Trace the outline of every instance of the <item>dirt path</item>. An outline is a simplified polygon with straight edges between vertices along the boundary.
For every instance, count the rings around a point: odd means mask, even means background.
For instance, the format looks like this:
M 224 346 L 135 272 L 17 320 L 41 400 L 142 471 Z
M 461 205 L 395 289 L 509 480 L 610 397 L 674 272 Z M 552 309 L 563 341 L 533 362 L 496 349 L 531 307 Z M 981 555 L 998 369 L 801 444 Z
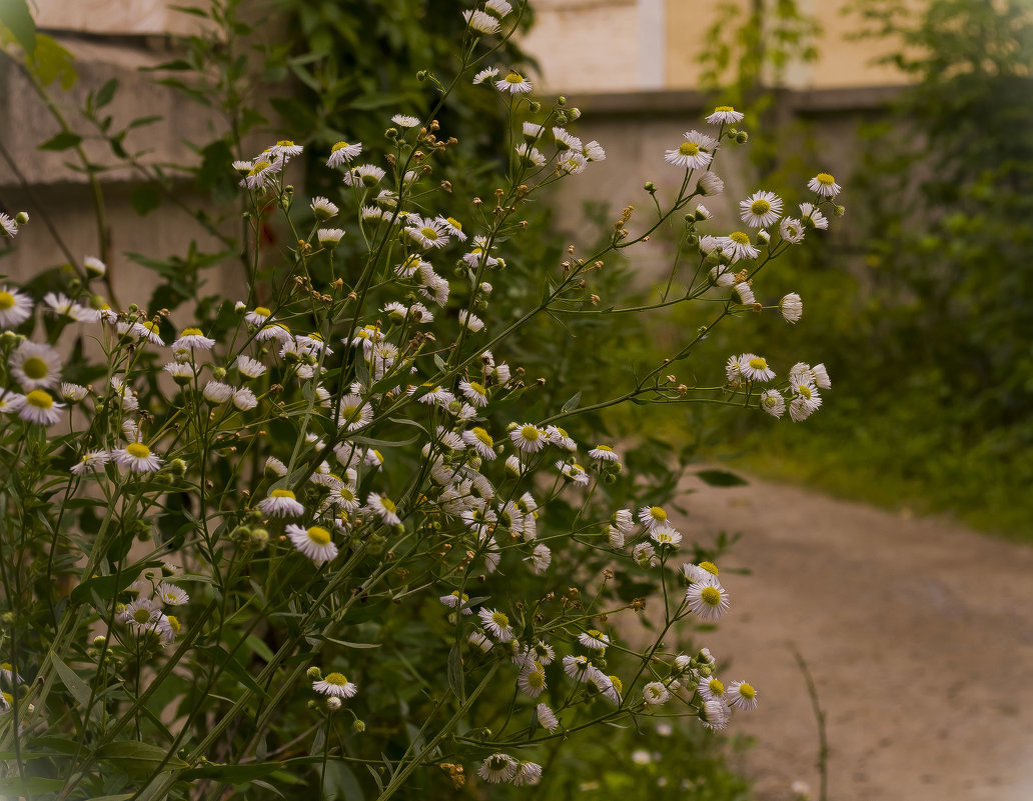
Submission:
M 786 643 L 792 641 L 810 665 L 828 721 L 830 801 L 1030 801 L 1033 797 L 1033 549 L 990 539 L 938 520 L 910 520 L 859 504 L 838 501 L 790 487 L 761 482 L 733 489 L 707 489 L 693 479 L 685 485 L 701 491 L 684 499 L 691 516 L 682 531 L 704 539 L 721 529 L 743 535 L 720 567 L 751 569 L 752 576 L 722 575 L 733 605 L 717 632 L 705 637 L 715 655 L 729 666 L 720 673 L 726 681 L 743 678 L 756 685 L 761 706 L 753 713 L 737 715 L 732 725 L 757 737 L 757 745 L 745 754 L 742 769 L 755 778 L 758 798 L 768 801 L 788 800 L 793 780 L 808 781 L 817 799 L 816 726 L 803 678 Z

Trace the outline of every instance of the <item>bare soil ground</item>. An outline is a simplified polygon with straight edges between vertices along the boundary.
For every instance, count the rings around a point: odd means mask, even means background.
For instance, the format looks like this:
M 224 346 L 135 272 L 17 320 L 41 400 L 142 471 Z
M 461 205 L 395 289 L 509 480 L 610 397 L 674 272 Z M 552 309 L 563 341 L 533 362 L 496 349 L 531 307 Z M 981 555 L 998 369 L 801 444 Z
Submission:
M 792 642 L 809 664 L 825 711 L 829 744 L 829 798 L 833 801 L 1022 801 L 1033 800 L 1033 548 L 995 540 L 938 519 L 914 519 L 772 483 L 753 481 L 746 487 L 714 490 L 691 478 L 684 486 L 700 491 L 684 499 L 690 514 L 681 530 L 703 541 L 720 529 L 743 536 L 719 566 L 733 606 L 716 631 L 704 639 L 719 660 L 722 680 L 746 679 L 758 687 L 759 709 L 734 716 L 733 727 L 756 737 L 756 746 L 744 753 L 742 770 L 755 779 L 758 800 L 785 801 L 794 780 L 808 781 L 817 799 L 817 728 L 803 677 L 787 644 Z M 750 576 L 727 573 L 731 568 L 748 568 Z

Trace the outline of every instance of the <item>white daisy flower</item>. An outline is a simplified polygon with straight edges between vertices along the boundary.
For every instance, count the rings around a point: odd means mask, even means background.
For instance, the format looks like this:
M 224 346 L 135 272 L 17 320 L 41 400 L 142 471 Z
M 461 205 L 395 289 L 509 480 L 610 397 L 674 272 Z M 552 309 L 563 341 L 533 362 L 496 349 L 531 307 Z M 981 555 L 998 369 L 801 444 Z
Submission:
M 327 198 L 320 196 L 315 196 L 310 203 L 310 208 L 316 218 L 322 221 L 328 220 L 336 216 L 339 212 L 339 207 Z
M 756 304 L 756 300 L 752 289 L 747 281 L 741 281 L 734 284 L 732 288 L 733 293 L 737 296 L 741 304 L 749 306 Z
M 172 343 L 171 348 L 174 351 L 185 349 L 189 349 L 207 351 L 212 349 L 215 344 L 215 340 L 211 338 L 204 336 L 202 331 L 194 326 L 183 329 L 179 337 Z
M 288 524 L 285 528 L 285 532 L 297 550 L 310 559 L 318 566 L 334 560 L 338 554 L 337 546 L 332 542 L 331 534 L 327 529 L 320 526 L 311 526 L 306 529 L 294 524 Z
M 632 511 L 625 509 L 620 509 L 613 514 L 612 519 L 613 525 L 623 532 L 626 533 L 630 532 L 634 525 L 634 517 Z M 666 513 L 664 513 L 664 520 L 666 520 Z M 648 516 L 652 517 L 652 513 Z
M 618 528 L 612 525 L 607 527 L 608 541 L 611 547 L 617 549 L 622 549 L 625 544 L 625 533 Z
M 303 146 L 297 144 L 291 140 L 280 140 L 274 145 L 266 149 L 263 154 L 275 159 L 281 159 L 285 162 L 292 157 L 299 155 L 303 152 Z
M 266 459 L 264 466 L 264 472 L 281 477 L 286 476 L 288 471 L 286 465 L 278 458 L 271 456 Z
M 546 162 L 546 157 L 535 147 L 526 143 L 523 143 L 515 147 L 515 151 L 523 165 L 527 166 L 542 167 Z
M 705 727 L 712 730 L 719 731 L 723 729 L 727 726 L 730 717 L 727 705 L 723 701 L 716 700 L 704 701 L 702 709 L 700 711 L 700 720 Z
M 442 222 L 436 219 L 424 218 L 417 215 L 410 215 L 406 220 L 405 232 L 418 244 L 425 249 L 436 249 L 445 247 L 450 241 L 448 229 Z
M 558 720 L 549 706 L 543 703 L 539 703 L 536 708 L 536 717 L 539 724 L 550 733 L 555 731 L 559 725 Z
M 660 562 L 656 555 L 655 550 L 651 543 L 645 542 L 641 542 L 634 547 L 632 554 L 633 561 L 641 568 L 654 567 L 658 566 Z
M 508 642 L 514 639 L 514 634 L 512 630 L 508 616 L 498 610 L 485 608 L 478 611 L 478 615 L 486 631 L 493 637 L 500 642 Z
M 826 230 L 828 227 L 828 221 L 820 210 L 812 204 L 808 203 L 801 203 L 799 206 L 802 220 L 805 226 L 809 226 L 817 229 Z
M 614 462 L 619 461 L 620 457 L 609 445 L 598 445 L 589 451 L 589 457 L 602 461 Z
M 144 320 L 136 322 L 117 322 L 116 329 L 120 335 L 127 335 L 135 337 L 139 339 L 145 339 L 156 346 L 163 347 L 165 344 L 160 335 L 160 330 L 158 324 L 151 320 Z
M 708 171 L 701 175 L 697 184 L 697 189 L 703 196 L 715 196 L 721 194 L 724 189 L 724 182 L 719 176 L 712 172 Z
M 391 121 L 395 124 L 403 128 L 412 128 L 420 125 L 421 121 L 418 117 L 410 115 L 396 114 L 391 117 Z
M 490 461 L 495 459 L 497 455 L 494 450 L 494 440 L 483 427 L 474 427 L 466 431 L 462 432 L 461 436 L 464 442 L 469 446 L 474 449 L 481 458 Z
M 735 123 L 741 121 L 744 116 L 741 112 L 737 112 L 732 106 L 717 106 L 712 114 L 706 117 L 706 122 L 713 124 L 718 124 Z
M 725 700 L 733 707 L 745 710 L 751 710 L 756 708 L 758 704 L 757 693 L 754 687 L 750 684 L 744 681 L 736 681 L 729 685 Z
M 485 781 L 492 784 L 507 783 L 513 780 L 518 770 L 518 764 L 516 760 L 506 754 L 496 753 L 482 761 L 478 769 L 478 775 Z
M 353 394 L 348 394 L 341 399 L 339 409 L 338 426 L 350 431 L 357 430 L 369 424 L 373 417 L 373 411 L 371 406 L 363 401 L 360 396 Z
M 487 390 L 482 384 L 472 381 L 460 381 L 459 388 L 461 392 L 474 406 L 483 407 L 487 405 L 488 401 Z
M 482 633 L 478 631 L 472 631 L 468 637 L 468 642 L 479 650 L 485 653 L 491 650 L 494 644 L 491 640 Z
M 510 782 L 515 786 L 532 786 L 536 785 L 540 782 L 542 773 L 542 766 L 533 762 L 526 761 L 520 762 L 516 773 Z
M 17 235 L 18 229 L 17 222 L 7 214 L 0 212 L 0 228 L 6 236 L 13 239 Z
M 582 633 L 578 636 L 578 641 L 583 647 L 598 651 L 605 651 L 610 643 L 609 637 L 604 633 L 594 628 Z
M 658 706 L 663 704 L 670 700 L 671 695 L 668 689 L 661 682 L 650 682 L 643 687 L 643 702 L 648 706 Z
M 496 88 L 501 92 L 508 92 L 514 94 L 529 93 L 532 89 L 532 83 L 517 72 L 509 72 L 505 77 L 495 82 Z
M 444 217 L 438 216 L 436 221 L 443 225 L 448 233 L 452 236 L 463 242 L 467 241 L 467 236 L 463 231 L 462 223 L 453 217 Z
M 580 153 L 583 147 L 581 140 L 561 127 L 553 127 L 551 130 L 558 150 L 562 152 L 569 150 L 573 150 Z
M 10 371 L 21 386 L 27 390 L 52 387 L 60 382 L 61 359 L 57 351 L 48 345 L 24 341 L 15 349 L 9 360 Z
M 478 85 L 488 80 L 496 78 L 499 72 L 498 67 L 484 68 L 473 77 L 472 82 L 474 85 Z
M 33 303 L 30 297 L 15 289 L 5 286 L 0 286 L 0 326 L 6 329 L 15 328 L 31 316 L 33 308 Z
M 313 690 L 324 695 L 344 699 L 348 699 L 353 697 L 357 693 L 358 689 L 357 685 L 346 678 L 346 676 L 338 672 L 331 672 L 321 679 L 313 682 Z
M 650 539 L 658 546 L 665 546 L 673 548 L 677 548 L 682 539 L 682 534 L 668 524 L 653 527 L 649 532 Z
M 565 462 L 561 460 L 554 464 L 560 472 L 576 486 L 587 486 L 590 482 L 590 477 L 582 466 L 574 462 Z
M 401 521 L 397 513 L 397 506 L 390 498 L 383 494 L 374 493 L 370 493 L 367 499 L 367 505 L 386 525 L 399 525 Z
M 124 448 L 112 451 L 111 457 L 119 467 L 127 469 L 131 472 L 140 473 L 154 472 L 160 469 L 162 461 L 159 457 L 153 454 L 148 446 L 140 442 L 131 442 Z
M 343 181 L 345 185 L 355 187 L 374 187 L 387 175 L 382 168 L 369 164 L 353 167 L 343 174 Z
M 586 169 L 588 161 L 582 154 L 571 152 L 564 157 L 557 161 L 557 167 L 560 172 L 564 174 L 575 175 L 581 174 Z
M 483 34 L 490 35 L 498 32 L 500 28 L 498 20 L 489 14 L 479 10 L 466 10 L 462 12 L 464 18 L 471 29 Z
M 119 617 L 120 621 L 128 625 L 136 636 L 143 636 L 151 632 L 157 632 L 162 613 L 151 599 L 138 599 L 129 603 Z
M 822 400 L 817 388 L 813 383 L 799 383 L 792 386 L 795 395 L 789 405 L 790 418 L 795 422 L 800 422 L 806 419 L 821 406 Z
M 770 369 L 765 358 L 752 353 L 745 353 L 739 357 L 738 362 L 743 376 L 748 380 L 761 382 L 770 380 L 775 377 L 776 373 Z
M 783 208 L 783 201 L 772 192 L 762 190 L 756 192 L 746 199 L 740 202 L 740 218 L 748 225 L 754 228 L 765 228 L 775 223 L 781 215 Z
M 726 236 L 716 237 L 723 254 L 733 263 L 743 259 L 753 259 L 759 255 L 759 250 L 752 246 L 749 235 L 743 232 L 736 231 Z
M 759 403 L 761 409 L 776 418 L 781 418 L 784 413 L 786 408 L 785 399 L 781 393 L 774 389 L 769 389 L 761 395 Z
M 47 391 L 36 388 L 25 395 L 17 410 L 20 418 L 28 422 L 46 426 L 53 425 L 60 420 L 64 404 L 56 403 Z M 14 411 L 15 400 L 11 397 L 11 406 L 10 411 Z
M 216 380 L 209 380 L 202 391 L 203 398 L 214 405 L 225 403 L 233 397 L 234 389 L 232 386 Z
M 796 293 L 789 293 L 782 297 L 779 303 L 779 307 L 782 315 L 785 320 L 790 323 L 796 323 L 801 319 L 803 310 L 802 298 Z
M 546 432 L 534 425 L 529 423 L 525 423 L 517 426 L 510 433 L 510 438 L 514 445 L 520 450 L 524 452 L 531 453 L 537 452 L 546 444 L 547 440 Z
M 68 317 L 77 322 L 98 322 L 101 316 L 99 311 L 85 307 L 73 301 L 61 293 L 50 292 L 45 295 L 43 301 L 54 313 Z
M 239 388 L 234 391 L 232 399 L 233 404 L 239 411 L 248 411 L 255 408 L 258 404 L 257 398 L 252 390 L 248 388 Z
M 690 584 L 686 592 L 686 599 L 689 609 L 705 622 L 715 622 L 726 612 L 730 605 L 727 592 L 722 586 L 715 576 L 704 581 Z
M 697 690 L 704 701 L 715 700 L 721 700 L 725 694 L 726 690 L 724 685 L 717 677 L 712 675 L 709 679 L 705 678 L 701 678 L 698 685 Z
M 470 599 L 468 593 L 462 593 L 458 590 L 454 590 L 450 594 L 438 597 L 441 603 L 450 608 L 460 608 L 462 614 L 469 615 L 473 612 L 467 605 Z
M 819 388 L 824 389 L 831 389 L 831 381 L 824 363 L 819 363 L 811 368 L 810 372 L 815 385 Z
M 461 325 L 474 333 L 481 331 L 484 327 L 484 322 L 478 316 L 461 309 L 458 313 L 458 320 Z
M 70 472 L 74 475 L 79 476 L 89 472 L 100 472 L 112 456 L 105 450 L 94 450 L 83 453 L 79 461 L 70 468 Z
M 269 308 L 263 306 L 259 306 L 254 309 L 245 313 L 245 321 L 257 327 L 262 326 L 271 319 L 272 313 Z
M 485 9 L 494 14 L 500 18 L 504 17 L 510 13 L 512 9 L 512 5 L 506 0 L 488 0 L 485 4 Z
M 836 183 L 835 179 L 831 174 L 822 172 L 813 177 L 807 184 L 808 188 L 823 197 L 828 198 L 833 198 L 841 192 L 841 187 Z
M 714 138 L 692 129 L 683 134 L 684 141 L 678 148 L 666 151 L 664 158 L 667 163 L 690 170 L 699 169 L 706 169 L 712 161 L 714 151 L 718 143 Z
M 562 449 L 572 452 L 576 451 L 577 447 L 576 443 L 563 428 L 551 425 L 546 428 L 547 437 L 549 442 Z
M 592 140 L 584 144 L 582 152 L 588 162 L 597 162 L 606 160 L 606 154 L 604 149 L 596 140 Z
M 562 659 L 563 669 L 567 676 L 579 682 L 583 682 L 587 680 L 589 669 L 593 667 L 587 656 L 577 655 L 568 655 Z
M 252 189 L 263 189 L 272 185 L 283 168 L 284 162 L 278 159 L 257 159 L 243 179 L 239 182 L 240 186 Z
M 327 167 L 333 168 L 341 165 L 350 163 L 353 160 L 361 153 L 363 147 L 361 143 L 350 144 L 341 140 L 331 147 L 331 154 L 326 163 Z
M 552 557 L 551 550 L 544 544 L 537 544 L 533 550 L 529 560 L 531 564 L 532 571 L 537 575 L 543 575 L 548 569 L 551 563 Z
M 800 220 L 790 217 L 784 217 L 781 221 L 779 227 L 779 233 L 784 240 L 792 244 L 797 244 L 803 240 L 805 234 L 803 224 Z
M 273 489 L 266 498 L 259 502 L 258 507 L 266 515 L 282 517 L 297 517 L 305 513 L 305 507 L 297 500 L 294 492 L 286 489 Z
M 189 596 L 182 588 L 166 582 L 161 582 L 155 590 L 154 597 L 161 600 L 165 605 L 174 606 L 186 605 L 189 601 Z
M 667 524 L 668 516 L 667 512 L 660 506 L 644 507 L 640 508 L 638 515 L 638 521 L 650 531 L 659 526 Z
M 538 698 L 546 688 L 546 677 L 543 666 L 540 663 L 532 662 L 533 663 L 520 673 L 517 680 L 517 685 L 520 691 L 531 698 Z
M 332 248 L 336 247 L 345 234 L 344 229 L 334 228 L 319 228 L 317 231 L 317 239 L 320 245 L 324 247 Z

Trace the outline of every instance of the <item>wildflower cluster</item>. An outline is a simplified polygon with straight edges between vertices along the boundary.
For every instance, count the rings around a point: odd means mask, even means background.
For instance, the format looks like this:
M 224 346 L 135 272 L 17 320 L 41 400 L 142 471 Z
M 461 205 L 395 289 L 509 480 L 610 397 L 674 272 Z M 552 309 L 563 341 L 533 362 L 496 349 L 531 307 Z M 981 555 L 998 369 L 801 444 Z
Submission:
M 71 738 L 47 763 L 64 793 L 112 794 L 140 777 L 126 771 L 121 785 L 104 784 L 129 738 L 161 752 L 146 758 L 139 798 L 156 800 L 192 779 L 258 780 L 280 768 L 272 757 L 319 731 L 324 763 L 356 761 L 388 769 L 375 780 L 381 800 L 395 794 L 421 766 L 440 764 L 456 788 L 470 779 L 521 786 L 539 783 L 550 752 L 583 728 L 653 715 L 683 715 L 712 730 L 758 704 L 753 684 L 718 680 L 716 659 L 706 650 L 682 652 L 679 629 L 718 620 L 731 604 L 714 562 L 687 554 L 683 535 L 664 505 L 632 505 L 619 445 L 576 427 L 579 414 L 626 402 L 733 402 L 802 420 L 818 407 L 829 380 L 823 366 L 795 365 L 784 389 L 758 390 L 777 375 L 763 357 L 748 352 L 729 360 L 723 385 L 688 387 L 667 373 L 705 338 L 703 331 L 626 392 L 591 404 L 543 411 L 527 400 L 535 388 L 506 355 L 536 315 L 599 314 L 591 283 L 607 258 L 683 214 L 698 258 L 681 301 L 717 300 L 721 319 L 760 309 L 751 284 L 761 268 L 827 222 L 820 209 L 839 187 L 817 176 L 817 203 L 801 205 L 800 218 L 782 217 L 783 201 L 761 190 L 739 204 L 747 233 L 695 234 L 711 213 L 694 199 L 719 195 L 724 185 L 712 170 L 723 141 L 743 139 L 734 109 L 719 109 L 662 159 L 683 172 L 680 190 L 642 235 L 630 235 L 631 209 L 620 217 L 608 246 L 584 259 L 571 249 L 534 304 L 503 316 L 495 288 L 508 286 L 509 243 L 522 234 L 521 207 L 552 183 L 580 174 L 607 157 L 597 141 L 584 142 L 566 127 L 580 115 L 562 101 L 543 109 L 524 75 L 489 65 L 472 78 L 508 101 L 512 112 L 508 174 L 489 203 L 473 197 L 462 220 L 442 210 L 435 174 L 453 144 L 432 116 L 393 115 L 383 144 L 341 140 L 319 158 L 341 179 L 339 197 L 300 199 L 288 176 L 303 147 L 286 139 L 235 165 L 255 255 L 240 295 L 175 326 L 168 310 L 114 309 L 90 287 L 107 270 L 95 257 L 84 260 L 81 277 L 40 299 L 9 283 L 0 287 L 0 399 L 3 496 L 9 523 L 2 528 L 4 701 L 0 751 L 19 754 L 39 736 Z M 515 24 L 509 2 L 490 0 L 469 13 L 465 66 L 474 73 L 482 38 L 505 35 Z M 261 226 L 278 209 L 291 246 L 262 260 Z M 412 723 L 372 726 L 396 692 Z M 628 597 L 618 585 L 630 576 L 657 589 L 655 598 Z M 630 632 L 646 612 L 658 631 L 644 648 Z M 800 297 L 788 294 L 776 307 L 790 323 L 801 319 Z M 93 342 L 94 361 L 82 357 L 81 341 Z M 422 733 L 398 747 L 405 727 Z

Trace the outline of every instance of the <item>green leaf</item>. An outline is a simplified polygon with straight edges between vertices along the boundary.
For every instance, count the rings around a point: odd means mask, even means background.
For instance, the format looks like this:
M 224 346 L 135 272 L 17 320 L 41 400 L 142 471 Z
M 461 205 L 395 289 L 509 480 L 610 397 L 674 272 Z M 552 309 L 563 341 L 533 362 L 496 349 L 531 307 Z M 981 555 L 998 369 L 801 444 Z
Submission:
M 265 777 L 283 768 L 285 763 L 275 762 L 268 763 L 235 765 L 231 764 L 211 764 L 187 770 L 180 775 L 181 780 L 192 781 L 196 779 L 213 779 L 228 783 L 242 783 Z
M 65 663 L 59 658 L 55 652 L 51 651 L 50 657 L 55 669 L 65 686 L 84 711 L 90 702 L 91 693 L 89 685 L 81 678 Z
M 119 86 L 119 82 L 117 78 L 111 78 L 106 82 L 96 94 L 94 100 L 94 105 L 96 109 L 102 108 L 111 102 Z
M 138 215 L 142 217 L 159 207 L 161 202 L 161 197 L 157 188 L 152 185 L 145 184 L 137 187 L 133 191 L 131 195 L 131 204 Z
M 44 85 L 49 85 L 56 80 L 60 80 L 62 90 L 67 91 L 71 89 L 77 81 L 78 75 L 74 66 L 74 56 L 54 39 L 48 35 L 38 34 L 36 38 L 36 47 L 32 59 L 36 74 Z
M 101 599 L 110 600 L 115 598 L 117 594 L 127 587 L 146 569 L 152 567 L 161 567 L 163 563 L 159 561 L 151 561 L 137 564 L 125 569 L 118 575 L 95 576 L 82 583 L 73 590 L 70 597 L 73 603 L 81 603 L 89 599 L 91 593 L 96 592 Z
M 709 486 L 720 487 L 746 486 L 749 482 L 737 475 L 727 471 L 712 469 L 697 472 L 696 475 Z
M 38 777 L 11 777 L 4 779 L 0 779 L 0 797 L 9 798 L 28 797 L 35 794 L 41 794 L 57 791 L 64 787 L 65 783 L 64 779 L 54 779 Z
M 368 649 L 381 647 L 381 643 L 359 643 L 340 640 L 323 635 L 320 635 L 319 639 L 347 648 L 358 649 Z
M 36 28 L 27 4 L 25 0 L 0 0 L 0 23 L 9 29 L 25 52 L 30 56 L 35 52 L 37 44 Z
M 581 399 L 582 393 L 579 391 L 562 405 L 561 411 L 568 412 L 576 409 Z
M 50 139 L 37 146 L 38 149 L 42 150 L 63 151 L 75 147 L 81 143 L 82 137 L 70 131 L 65 131 L 59 133 Z
M 160 763 L 165 763 L 160 770 L 167 772 L 181 770 L 188 767 L 188 763 L 174 755 L 169 755 L 168 749 L 146 743 L 127 740 L 108 743 L 100 747 L 96 752 L 99 759 L 107 760 L 130 773 L 149 773 L 154 771 Z
M 447 674 L 449 685 L 453 692 L 461 703 L 465 701 L 465 675 L 463 671 L 461 652 L 459 644 L 455 643 L 450 650 L 448 659 Z

